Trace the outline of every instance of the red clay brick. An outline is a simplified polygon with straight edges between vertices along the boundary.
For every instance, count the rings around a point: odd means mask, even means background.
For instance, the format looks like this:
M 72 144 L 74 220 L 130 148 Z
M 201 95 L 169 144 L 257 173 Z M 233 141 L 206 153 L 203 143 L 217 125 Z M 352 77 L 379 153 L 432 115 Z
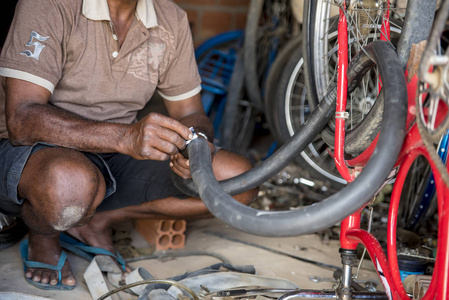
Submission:
M 174 0 L 177 4 L 187 12 L 192 31 L 195 46 L 199 45 L 206 40 L 218 34 L 231 30 L 244 29 L 246 22 L 246 15 L 250 0 Z
M 154 220 L 147 219 L 143 220 L 135 220 L 135 228 L 138 233 L 149 243 L 156 246 L 156 250 L 161 250 L 176 249 L 183 248 L 185 244 L 185 240 L 186 220 Z
M 219 4 L 223 6 L 241 6 L 245 7 L 249 6 L 250 0 L 219 0 Z
M 209 38 L 218 34 L 228 31 L 232 29 L 231 25 L 232 23 L 232 15 L 230 12 L 206 11 L 204 11 L 201 21 L 201 27 L 199 33 L 199 38 Z
M 235 18 L 235 29 L 245 29 L 247 18 L 247 13 L 236 13 Z
M 212 5 L 216 5 L 218 2 L 218 0 L 183 0 L 182 3 L 184 5 L 208 5 L 206 6 Z

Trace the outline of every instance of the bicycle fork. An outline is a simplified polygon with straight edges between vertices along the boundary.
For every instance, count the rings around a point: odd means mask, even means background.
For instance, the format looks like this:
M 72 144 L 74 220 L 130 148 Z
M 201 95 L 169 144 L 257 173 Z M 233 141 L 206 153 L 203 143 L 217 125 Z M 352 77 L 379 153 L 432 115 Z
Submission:
M 335 155 L 334 159 L 338 170 L 341 176 L 349 183 L 355 179 L 355 172 L 350 170 L 347 165 L 344 158 L 345 128 L 345 120 L 348 116 L 346 109 L 348 82 L 346 73 L 348 68 L 348 34 L 347 21 L 345 13 L 346 6 L 344 1 L 339 11 L 338 34 L 338 85 L 337 102 L 335 120 Z M 371 234 L 360 229 L 361 215 L 362 207 L 360 210 L 344 219 L 341 224 L 340 243 L 341 247 L 340 252 L 342 267 L 342 276 L 341 281 L 337 289 L 337 295 L 338 299 L 347 300 L 353 299 L 352 280 L 352 269 L 356 259 L 356 249 L 359 242 L 363 239 L 371 240 L 374 245 L 375 250 L 381 247 Z M 386 258 L 381 251 L 374 251 L 379 253 L 381 263 L 378 269 L 378 274 L 382 277 L 382 266 L 388 268 Z M 387 292 L 387 296 L 390 300 L 392 295 Z M 351 233 L 356 235 L 351 237 Z

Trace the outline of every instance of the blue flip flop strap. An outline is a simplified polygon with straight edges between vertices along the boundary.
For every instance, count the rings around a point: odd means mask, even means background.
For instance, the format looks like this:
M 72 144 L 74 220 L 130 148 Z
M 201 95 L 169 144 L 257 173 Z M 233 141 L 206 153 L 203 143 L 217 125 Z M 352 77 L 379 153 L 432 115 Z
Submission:
M 124 269 L 126 263 L 125 262 L 121 255 L 117 252 L 115 254 L 105 249 L 100 248 L 96 247 L 87 246 L 83 245 L 76 245 L 74 246 L 80 249 L 93 254 L 106 255 L 110 256 L 114 258 L 121 264 L 123 269 Z
M 86 252 L 94 254 L 103 255 L 107 255 L 112 257 L 116 259 L 119 264 L 120 264 L 123 271 L 127 270 L 126 269 L 126 263 L 122 256 L 117 252 L 114 254 L 111 252 L 105 249 L 78 244 L 73 244 L 72 246 Z
M 24 260 L 25 267 L 32 268 L 49 269 L 51 270 L 58 271 L 58 281 L 60 281 L 62 277 L 61 274 L 61 270 L 67 258 L 67 255 L 65 251 L 61 251 L 61 253 L 57 266 L 44 263 L 34 261 L 30 261 Z
M 60 243 L 61 247 L 68 251 L 73 253 L 89 261 L 93 259 L 94 255 L 83 250 L 72 244 L 66 242 L 60 241 Z
M 78 255 L 90 261 L 93 257 L 89 258 L 87 253 L 103 255 L 107 255 L 112 257 L 116 259 L 121 266 L 122 270 L 125 271 L 126 269 L 126 263 L 122 256 L 116 251 L 115 254 L 105 249 L 100 248 L 96 247 L 88 246 L 81 242 L 64 233 L 62 233 L 60 237 L 60 242 L 62 247 L 64 247 L 68 250 L 73 252 Z M 84 252 L 84 254 L 77 251 L 75 249 L 79 250 Z
M 82 245 L 76 245 L 74 246 L 80 249 L 93 254 L 97 254 L 108 255 L 114 257 L 116 256 L 111 252 L 105 249 L 90 246 Z

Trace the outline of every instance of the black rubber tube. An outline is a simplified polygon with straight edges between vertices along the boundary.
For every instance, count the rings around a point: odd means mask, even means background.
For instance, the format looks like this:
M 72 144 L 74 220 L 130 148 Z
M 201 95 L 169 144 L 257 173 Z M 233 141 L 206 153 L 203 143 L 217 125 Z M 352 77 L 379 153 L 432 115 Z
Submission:
M 359 55 L 367 55 L 375 61 L 382 79 L 385 96 L 385 106 L 383 122 L 376 148 L 369 162 L 362 172 L 355 181 L 322 202 L 296 210 L 276 212 L 272 211 L 260 211 L 244 205 L 235 200 L 223 190 L 222 186 L 215 180 L 210 161 L 210 152 L 207 142 L 202 139 L 193 140 L 188 147 L 192 177 L 197 186 L 201 198 L 211 213 L 216 217 L 230 225 L 248 233 L 264 236 L 295 236 L 313 233 L 330 227 L 365 205 L 375 194 L 384 182 L 394 165 L 402 145 L 405 134 L 405 125 L 407 109 L 407 95 L 405 77 L 397 55 L 389 43 L 382 41 L 377 41 L 368 45 Z M 270 162 L 280 164 L 285 161 Z M 252 177 L 260 177 L 256 174 Z
M 227 194 L 236 195 L 258 186 L 276 174 L 284 168 L 300 153 L 311 143 L 316 136 L 325 127 L 335 111 L 336 97 L 337 90 L 336 85 L 332 85 L 329 89 L 325 96 L 319 103 L 316 110 L 315 108 L 311 114 L 295 135 L 288 141 L 277 151 L 265 161 L 249 171 L 239 176 L 220 182 L 223 189 Z M 347 76 L 349 84 L 348 89 L 349 92 L 353 91 L 357 86 L 360 80 L 375 64 L 366 53 L 361 53 L 354 57 L 349 66 Z M 172 172 L 172 179 L 176 187 L 184 193 L 193 197 L 200 197 L 196 184 L 190 179 L 184 179 Z
M 249 98 L 252 103 L 259 111 L 263 111 L 263 101 L 258 80 L 257 63 L 257 56 L 258 36 L 259 26 L 264 4 L 264 0 L 251 0 L 250 3 L 246 21 L 244 45 L 243 49 L 244 53 L 245 79 L 246 88 Z
M 220 182 L 224 192 L 231 195 L 236 195 L 258 186 L 283 169 L 304 149 L 327 124 L 330 118 L 334 115 L 336 100 L 336 85 L 329 91 L 319 105 L 311 114 L 305 123 L 301 127 L 295 135 L 277 151 L 262 163 L 258 165 L 249 171 L 236 177 Z M 172 179 L 176 187 L 184 193 L 193 197 L 200 197 L 197 186 L 192 179 L 183 179 L 172 172 Z M 188 149 L 191 147 L 189 143 Z

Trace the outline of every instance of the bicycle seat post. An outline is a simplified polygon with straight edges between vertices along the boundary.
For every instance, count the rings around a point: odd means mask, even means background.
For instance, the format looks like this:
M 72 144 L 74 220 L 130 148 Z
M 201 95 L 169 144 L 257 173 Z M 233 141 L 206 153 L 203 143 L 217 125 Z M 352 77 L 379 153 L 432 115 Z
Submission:
M 338 299 L 344 300 L 348 300 L 352 299 L 352 291 L 351 287 L 352 283 L 352 268 L 354 264 L 356 256 L 356 250 L 340 248 L 339 253 L 340 251 L 341 260 L 343 268 L 342 269 L 342 277 L 339 285 L 337 289 Z

